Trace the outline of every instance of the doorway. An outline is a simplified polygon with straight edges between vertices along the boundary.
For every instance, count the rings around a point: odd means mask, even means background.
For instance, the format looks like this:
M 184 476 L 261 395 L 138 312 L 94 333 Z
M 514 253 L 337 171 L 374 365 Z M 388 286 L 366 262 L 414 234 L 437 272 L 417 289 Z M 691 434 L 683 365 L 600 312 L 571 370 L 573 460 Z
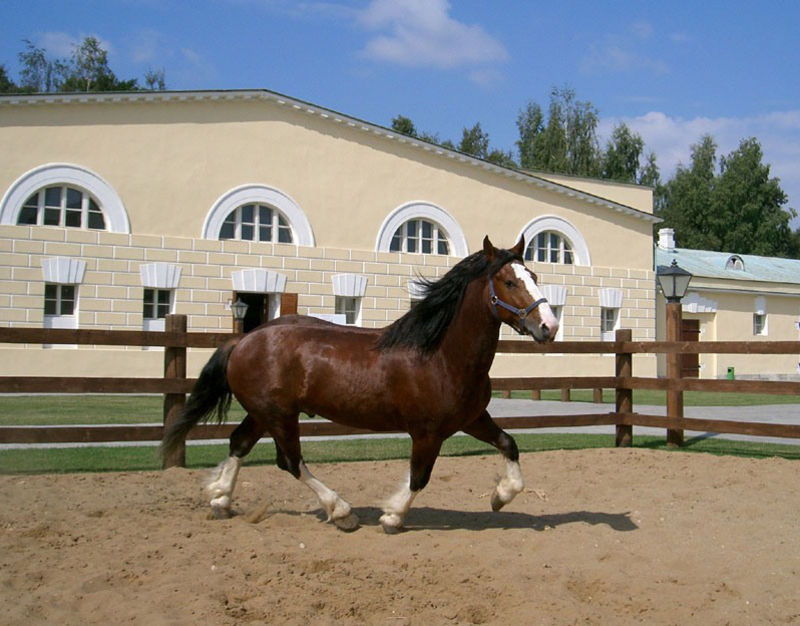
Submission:
M 680 375 L 684 378 L 699 378 L 700 372 L 700 362 L 699 353 L 685 353 L 680 355 Z M 681 326 L 681 341 L 696 342 L 700 340 L 700 319 L 683 319 Z

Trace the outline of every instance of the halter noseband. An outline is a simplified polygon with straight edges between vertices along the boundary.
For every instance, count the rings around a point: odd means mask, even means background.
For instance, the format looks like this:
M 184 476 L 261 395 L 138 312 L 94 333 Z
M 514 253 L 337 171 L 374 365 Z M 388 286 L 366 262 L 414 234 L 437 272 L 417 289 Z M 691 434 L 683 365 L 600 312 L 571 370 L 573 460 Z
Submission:
M 530 313 L 542 304 L 547 302 L 547 299 L 543 297 L 533 302 L 525 308 L 517 308 L 510 305 L 497 297 L 493 284 L 492 275 L 489 276 L 490 301 L 492 305 L 492 311 L 495 318 L 500 320 L 497 310 L 498 305 L 515 314 L 520 319 L 520 327 L 516 329 L 519 334 L 526 334 L 525 328 L 523 322 Z

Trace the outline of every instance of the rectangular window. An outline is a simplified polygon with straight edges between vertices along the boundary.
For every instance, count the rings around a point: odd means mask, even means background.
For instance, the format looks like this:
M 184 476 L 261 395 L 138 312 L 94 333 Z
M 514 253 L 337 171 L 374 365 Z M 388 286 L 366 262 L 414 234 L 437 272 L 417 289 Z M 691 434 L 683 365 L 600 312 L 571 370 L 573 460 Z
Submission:
M 47 316 L 69 316 L 74 315 L 75 307 L 75 285 L 45 284 L 44 312 Z
M 43 328 L 68 329 L 77 328 L 77 285 L 55 284 L 45 284 L 44 303 L 44 311 Z M 43 344 L 43 348 L 48 349 L 54 348 L 59 349 L 73 349 L 78 347 L 74 344 Z
M 147 288 L 145 287 L 143 299 L 143 318 L 146 320 L 164 319 L 171 311 L 171 290 Z
M 758 313 L 754 313 L 753 318 L 753 335 L 767 336 L 767 319 L 766 314 Z
M 601 341 L 613 341 L 615 338 L 615 332 L 618 328 L 619 314 L 619 309 L 615 308 L 601 308 Z
M 356 297 L 340 296 L 336 296 L 335 305 L 335 313 L 341 315 L 345 315 L 345 323 L 348 325 L 354 325 L 359 323 L 360 313 L 360 298 Z

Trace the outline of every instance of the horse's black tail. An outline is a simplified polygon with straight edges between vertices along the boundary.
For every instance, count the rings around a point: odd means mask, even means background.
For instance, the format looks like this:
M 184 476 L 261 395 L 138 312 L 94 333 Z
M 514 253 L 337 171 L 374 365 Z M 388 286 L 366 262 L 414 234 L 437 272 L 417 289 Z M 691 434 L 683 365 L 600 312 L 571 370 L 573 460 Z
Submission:
M 222 423 L 225 419 L 232 400 L 232 394 L 227 381 L 227 365 L 231 352 L 238 342 L 238 338 L 219 347 L 203 368 L 180 416 L 165 432 L 160 449 L 162 457 L 168 457 L 183 442 L 192 428 L 199 423 L 209 421 L 215 413 L 218 423 Z

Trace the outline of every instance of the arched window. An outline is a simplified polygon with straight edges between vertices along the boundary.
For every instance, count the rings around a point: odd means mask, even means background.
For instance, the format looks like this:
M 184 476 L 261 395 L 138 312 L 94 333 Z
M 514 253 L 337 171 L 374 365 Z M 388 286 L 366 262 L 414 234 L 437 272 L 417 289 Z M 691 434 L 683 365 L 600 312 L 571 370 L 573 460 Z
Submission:
M 742 258 L 737 255 L 732 255 L 726 263 L 725 269 L 728 270 L 744 271 L 745 267 Z
M 229 214 L 222 224 L 219 234 L 219 239 L 236 239 L 241 240 L 292 244 L 294 240 L 291 227 L 282 213 L 276 209 L 262 204 L 247 204 L 238 207 Z
M 106 225 L 103 213 L 94 198 L 89 194 L 77 188 L 67 185 L 46 187 L 35 192 L 24 203 L 16 221 L 18 225 L 58 226 L 63 227 L 99 230 L 105 230 Z
M 537 234 L 534 239 L 530 241 L 525 252 L 525 260 L 538 262 L 570 265 L 574 263 L 574 257 L 571 246 L 568 240 L 559 233 L 552 231 L 544 231 Z
M 380 252 L 398 252 L 424 254 L 437 254 L 464 257 L 469 254 L 464 234 L 458 222 L 443 209 L 430 203 L 417 201 L 404 204 L 393 211 L 384 221 L 378 233 L 376 241 L 376 250 Z
M 203 226 L 202 238 L 214 240 L 234 239 L 294 244 L 304 246 L 315 246 L 314 234 L 305 213 L 293 199 L 279 190 L 261 185 L 246 185 L 228 191 L 217 200 L 209 213 Z
M 399 226 L 393 236 L 388 251 L 395 252 L 450 255 L 450 246 L 446 233 L 437 223 L 423 219 L 412 219 Z
M 589 266 L 591 262 L 588 246 L 580 231 L 565 219 L 555 216 L 541 216 L 531 221 L 520 234 L 527 243 L 525 258 L 528 261 L 559 264 Z
M 0 201 L 0 224 L 8 224 L 105 230 L 117 233 L 130 233 L 130 223 L 123 202 L 111 185 L 97 174 L 81 166 L 55 163 L 42 166 L 28 172 L 15 181 Z

